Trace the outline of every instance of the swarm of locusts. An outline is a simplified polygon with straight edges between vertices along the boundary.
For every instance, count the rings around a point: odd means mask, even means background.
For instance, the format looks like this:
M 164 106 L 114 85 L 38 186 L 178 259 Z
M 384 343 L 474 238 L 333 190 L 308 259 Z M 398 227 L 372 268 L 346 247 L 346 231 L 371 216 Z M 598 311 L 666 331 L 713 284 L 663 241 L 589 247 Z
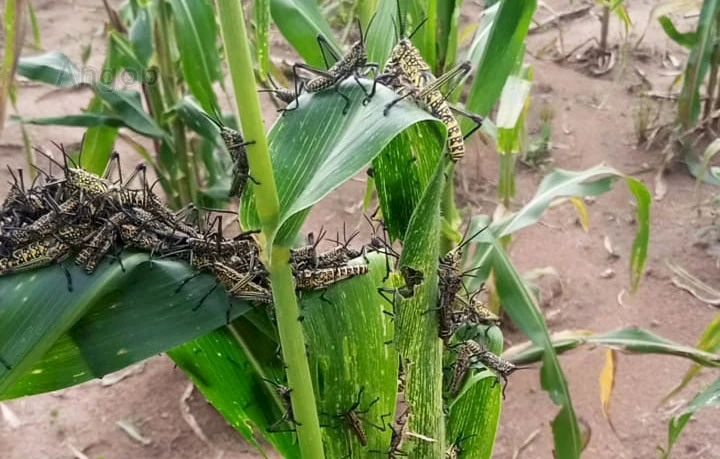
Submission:
M 71 160 L 62 147 L 58 145 L 63 159 L 48 158 L 61 169 L 57 175 L 44 171 L 27 185 L 22 170 L 10 171 L 13 181 L 7 196 L 0 208 L 0 275 L 8 275 L 57 263 L 64 269 L 68 280 L 68 288 L 72 291 L 72 278 L 65 264 L 73 260 L 91 275 L 104 257 L 113 257 L 120 260 L 119 256 L 123 250 L 145 251 L 158 258 L 169 257 L 186 261 L 200 272 L 211 272 L 232 297 L 267 304 L 272 303 L 271 288 L 267 272 L 261 260 L 259 246 L 252 235 L 258 231 L 244 232 L 232 238 L 223 237 L 221 217 L 199 222 L 197 209 L 188 208 L 175 212 L 164 205 L 147 182 L 144 165 L 138 166 L 129 178 L 123 179 L 120 169 L 118 155 L 114 154 L 105 175 L 98 176 L 71 164 Z M 352 250 L 343 245 L 324 253 L 316 253 L 317 243 L 293 251 L 292 261 L 297 289 L 314 290 L 326 288 L 335 282 L 368 272 L 366 264 L 349 265 L 347 261 L 360 255 L 359 251 Z M 117 171 L 118 179 L 111 179 L 112 171 Z
M 130 177 L 123 179 L 116 154 L 103 177 L 92 174 L 72 163 L 61 147 L 62 160 L 49 159 L 60 167 L 61 172 L 57 177 L 45 171 L 27 187 L 21 171 L 10 171 L 14 181 L 0 211 L 0 276 L 73 260 L 91 274 L 105 257 L 118 257 L 123 250 L 137 250 L 151 253 L 153 257 L 171 257 L 186 261 L 198 271 L 212 273 L 231 297 L 271 305 L 273 300 L 269 276 L 262 262 L 261 251 L 252 230 L 231 238 L 223 237 L 222 219 L 204 221 L 188 209 L 173 211 L 164 205 L 147 182 L 144 165 L 138 166 Z M 480 126 L 482 118 L 448 103 L 442 89 L 465 76 L 472 69 L 468 61 L 436 79 L 418 50 L 402 32 L 380 74 L 378 64 L 369 62 L 361 30 L 360 38 L 345 56 L 333 55 L 335 63 L 320 69 L 297 63 L 292 70 L 295 76 L 294 90 L 274 86 L 270 91 L 288 106 L 283 110 L 287 113 L 297 108 L 299 94 L 335 90 L 345 101 L 343 113 L 347 112 L 351 100 L 340 90 L 341 82 L 354 78 L 370 100 L 378 83 L 392 89 L 398 96 L 383 109 L 385 116 L 398 101 L 408 98 L 448 126 L 446 153 L 453 162 L 461 161 L 465 150 L 464 139 Z M 451 370 L 446 376 L 446 393 L 453 398 L 460 393 L 472 369 L 489 368 L 504 380 L 518 367 L 490 352 L 478 338 L 459 337 L 461 329 L 480 325 L 499 326 L 500 319 L 477 300 L 477 294 L 464 291 L 463 277 L 470 274 L 460 269 L 463 244 L 443 256 L 439 264 L 439 295 L 437 300 L 438 336 L 452 355 Z M 387 257 L 400 258 L 385 238 L 373 237 L 370 243 L 357 250 L 349 246 L 349 239 L 324 252 L 317 251 L 322 233 L 316 238 L 309 236 L 308 245 L 291 250 L 291 262 L 297 290 L 322 290 L 337 282 L 369 272 L 364 256 L 369 251 L 382 252 Z M 234 163 L 230 195 L 241 197 L 251 177 L 246 148 L 253 141 L 245 141 L 240 133 L 221 124 L 217 115 L 213 120 Z M 393 303 L 398 295 L 408 299 L 429 275 L 406 266 L 396 267 L 405 284 L 393 289 L 381 288 L 380 293 Z M 359 401 L 342 415 L 363 445 L 364 431 L 357 410 Z M 402 455 L 402 422 L 397 422 L 389 458 Z M 453 113 L 469 117 L 477 126 L 464 136 Z M 369 92 L 358 79 L 374 73 L 372 87 Z M 319 36 L 320 49 L 331 50 L 326 41 Z M 290 412 L 277 423 L 294 421 Z M 66 270 L 70 289 L 71 278 Z M 459 444 L 452 449 L 457 454 Z M 111 178 L 115 170 L 118 178 Z
M 337 62 L 323 70 L 303 64 L 293 66 L 294 90 L 278 87 L 273 81 L 271 90 L 279 100 L 289 105 L 282 110 L 287 113 L 298 108 L 298 97 L 302 92 L 313 93 L 328 90 L 335 90 L 344 100 L 343 114 L 347 112 L 351 100 L 340 91 L 340 84 L 349 78 L 355 79 L 366 95 L 366 101 L 374 95 L 376 84 L 381 84 L 393 90 L 399 96 L 385 106 L 384 115 L 401 100 L 408 98 L 446 125 L 448 131 L 445 152 L 454 164 L 463 158 L 465 150 L 464 140 L 481 126 L 482 117 L 450 104 L 445 100 L 471 68 L 471 63 L 467 60 L 437 79 L 409 38 L 424 24 L 422 22 L 407 38 L 403 37 L 402 24 L 399 38 L 380 74 L 378 64 L 368 62 L 361 28 L 359 41 L 355 42 L 345 56 L 336 56 L 322 36 L 317 37 L 320 48 L 334 57 Z M 492 369 L 504 382 L 518 367 L 494 354 L 476 337 L 459 336 L 461 330 L 481 325 L 498 327 L 502 321 L 478 299 L 478 292 L 470 293 L 464 290 L 463 278 L 471 273 L 461 271 L 462 248 L 472 237 L 442 257 L 439 264 L 439 295 L 436 308 L 438 317 L 438 335 L 452 356 L 450 370 L 446 375 L 446 393 L 451 398 L 459 395 L 473 369 Z M 407 298 L 413 296 L 415 288 L 424 281 L 425 274 L 406 266 L 397 269 L 405 282 L 398 288 L 380 288 L 380 293 L 394 305 L 397 295 Z M 402 429 L 393 429 L 393 445 L 387 453 L 391 458 L 405 455 L 401 448 L 403 436 Z M 454 113 L 467 117 L 476 124 L 469 132 L 463 135 Z M 347 422 L 362 445 L 364 433 L 360 422 Z M 373 85 L 369 91 L 359 81 L 359 77 L 366 77 L 373 71 Z M 447 457 L 457 457 L 461 452 L 459 439 L 447 452 Z M 370 247 L 385 246 L 385 254 L 395 253 L 384 242 L 375 237 Z M 303 72 L 312 76 L 306 77 L 299 76 Z

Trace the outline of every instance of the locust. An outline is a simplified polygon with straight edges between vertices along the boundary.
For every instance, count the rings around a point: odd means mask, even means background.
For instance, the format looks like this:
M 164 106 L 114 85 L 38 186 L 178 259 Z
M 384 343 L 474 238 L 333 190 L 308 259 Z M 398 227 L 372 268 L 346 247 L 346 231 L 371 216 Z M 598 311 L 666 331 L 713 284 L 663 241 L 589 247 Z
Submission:
M 286 386 L 270 380 L 263 378 L 263 380 L 273 385 L 275 391 L 279 397 L 285 409 L 285 411 L 280 419 L 279 419 L 267 428 L 267 432 L 281 432 L 276 428 L 284 422 L 289 422 L 296 425 L 301 425 L 295 420 L 292 407 L 291 398 L 291 389 Z
M 221 121 L 220 116 L 216 112 L 215 116 L 205 116 L 214 123 L 219 130 L 220 136 L 230 156 L 233 163 L 233 167 L 232 174 L 233 178 L 229 192 L 229 196 L 241 197 L 247 185 L 248 178 L 256 184 L 260 184 L 250 174 L 249 165 L 246 146 L 254 144 L 256 141 L 245 141 L 241 133 L 236 130 L 226 126 Z
M 32 189 L 27 191 L 25 188 L 23 171 L 19 168 L 16 175 L 8 164 L 8 170 L 13 180 L 8 194 L 0 207 L 0 231 L 4 226 L 17 227 L 29 221 L 33 221 L 48 210 L 43 199 Z
M 277 85 L 277 84 L 270 76 L 268 79 L 273 89 L 260 89 L 259 92 L 268 92 L 272 93 L 275 97 L 286 104 L 289 104 L 295 100 L 298 96 L 297 92 L 291 90 Z M 281 112 L 285 109 L 280 109 Z
M 505 390 L 507 386 L 508 376 L 518 369 L 520 368 L 511 362 L 502 358 L 488 350 L 484 345 L 482 351 L 476 355 L 478 361 L 496 373 L 503 382 L 502 393 L 503 399 L 505 396 Z
M 365 46 L 365 40 L 360 26 L 360 37 L 358 41 L 352 44 L 347 54 L 342 57 L 336 55 L 327 41 L 322 35 L 318 35 L 317 40 L 327 67 L 328 62 L 325 53 L 326 49 L 332 56 L 337 61 L 325 71 L 302 63 L 294 63 L 293 70 L 295 85 L 295 105 L 293 109 L 298 108 L 297 98 L 303 89 L 310 94 L 333 88 L 344 99 L 345 103 L 343 114 L 347 114 L 350 104 L 350 100 L 348 96 L 339 90 L 339 83 L 352 76 L 365 93 L 367 102 L 374 95 L 375 89 L 374 83 L 369 94 L 359 81 L 359 71 L 367 69 L 378 70 L 378 64 L 367 62 L 367 50 Z M 316 75 L 315 77 L 305 80 L 298 75 L 298 69 L 305 70 Z
M 290 262 L 294 271 L 309 270 L 317 269 L 319 261 L 317 247 L 320 242 L 325 236 L 326 232 L 321 228 L 317 238 L 315 236 L 312 232 L 308 233 L 307 240 L 307 245 L 290 250 Z
M 447 253 L 441 260 L 438 268 L 439 290 L 439 303 L 438 307 L 440 324 L 439 329 L 439 337 L 447 344 L 450 338 L 456 329 L 456 321 L 453 312 L 453 305 L 458 294 L 462 287 L 462 279 L 459 264 L 461 260 L 461 254 L 459 247 Z
M 52 236 L 41 240 L 32 242 L 25 246 L 13 250 L 8 257 L 0 257 L 0 275 L 4 275 L 12 273 L 25 271 L 45 266 L 62 259 L 70 252 L 71 245 L 56 237 Z
M 400 93 L 399 97 L 387 104 L 384 110 L 385 116 L 396 103 L 410 96 L 427 111 L 446 125 L 448 132 L 446 146 L 448 154 L 453 161 L 457 162 L 464 156 L 465 150 L 464 139 L 473 134 L 482 124 L 483 119 L 479 116 L 450 105 L 446 102 L 446 96 L 439 90 L 448 82 L 462 79 L 471 69 L 470 61 L 465 61 L 436 80 L 427 70 L 427 64 L 422 64 L 408 75 L 398 77 L 394 75 L 390 77 L 396 82 L 389 85 Z M 469 133 L 464 136 L 457 121 L 453 115 L 453 111 L 468 117 L 475 121 L 476 125 Z M 415 58 L 403 58 L 414 63 Z M 396 67 L 404 70 L 404 65 L 397 65 Z M 411 46 L 410 40 L 404 40 Z
M 41 150 L 37 149 L 35 150 L 44 156 L 54 163 L 60 166 L 64 172 L 65 178 L 64 182 L 69 191 L 80 194 L 82 197 L 91 199 L 98 198 L 105 196 L 110 189 L 111 184 L 107 178 L 107 174 L 104 178 L 78 167 L 70 167 L 68 161 L 69 157 L 63 145 L 54 144 L 61 152 L 63 156 L 63 164 L 59 163 L 49 155 Z M 109 174 L 111 168 L 106 172 Z M 117 158 L 116 154 L 113 158 Z
M 454 309 L 460 291 L 463 287 L 462 279 L 464 275 L 468 275 L 470 271 L 460 272 L 460 264 L 462 260 L 462 248 L 488 227 L 483 227 L 470 237 L 466 239 L 440 259 L 438 268 L 439 290 L 438 308 L 439 328 L 439 336 L 446 345 L 454 333 L 461 324 L 460 321 L 466 317 L 461 314 L 457 314 Z
M 333 248 L 319 254 L 317 266 L 320 268 L 325 268 L 338 267 L 346 264 L 351 260 L 359 257 L 363 255 L 363 251 L 357 250 L 350 247 L 349 245 L 354 238 L 358 236 L 359 232 L 354 232 L 348 237 L 345 230 L 345 226 L 343 224 L 343 242 L 340 242 L 339 233 L 334 241 L 337 245 Z
M 363 421 L 378 429 L 378 430 L 385 431 L 385 425 L 377 425 L 371 422 L 361 418 L 361 416 L 369 412 L 372 407 L 379 401 L 379 397 L 377 397 L 371 401 L 367 408 L 360 410 L 358 409 L 362 402 L 362 395 L 365 388 L 363 385 L 359 391 L 356 399 L 348 409 L 336 416 L 343 420 L 344 424 L 350 429 L 357 439 L 359 444 L 364 447 L 368 445 L 367 435 L 363 427 Z M 390 415 L 383 415 L 381 418 L 384 423 L 384 418 Z
M 449 385 L 449 392 L 453 397 L 457 396 L 473 363 L 474 358 L 484 351 L 483 347 L 475 341 L 469 340 L 460 344 L 460 347 L 454 365 Z
M 29 225 L 18 228 L 14 228 L 11 234 L 2 237 L 14 246 L 21 246 L 33 241 L 39 240 L 47 237 L 56 232 L 68 215 L 78 211 L 81 206 L 80 200 L 72 198 L 58 206 L 57 210 L 50 211 L 41 216 Z
M 474 298 L 466 299 L 462 296 L 458 294 L 456 297 L 454 305 L 455 307 L 459 306 L 460 313 L 466 317 L 467 321 L 474 324 L 500 326 L 502 325 L 502 318 L 487 308 L 485 304 Z
M 147 166 L 141 162 L 135 169 L 127 181 L 123 182 L 121 177 L 119 186 L 113 186 L 109 193 L 108 197 L 116 208 L 132 208 L 135 214 L 133 218 L 141 221 L 145 225 L 152 224 L 154 229 L 166 233 L 172 233 L 171 237 L 175 237 L 176 231 L 189 236 L 198 236 L 196 229 L 180 221 L 178 215 L 165 206 L 152 190 L 152 186 L 148 186 L 146 174 Z M 140 177 L 140 189 L 129 188 L 135 177 Z
M 255 274 L 249 273 L 241 273 L 222 263 L 216 262 L 214 265 L 214 271 L 216 276 L 226 289 L 229 295 L 233 297 L 270 304 L 272 301 L 272 295 L 268 290 L 252 282 Z
M 336 283 L 359 275 L 363 275 L 368 273 L 368 265 L 346 265 L 338 267 L 317 269 L 307 269 L 301 270 L 295 273 L 296 288 L 302 290 L 320 290 L 325 289 Z
M 395 425 L 388 423 L 387 426 L 392 432 L 390 445 L 387 451 L 370 450 L 370 452 L 387 454 L 388 459 L 396 459 L 400 457 L 404 457 L 409 455 L 402 448 L 403 444 L 408 428 L 408 422 L 410 414 L 410 407 L 406 406 L 405 410 L 398 417 L 395 421 Z
M 88 246 L 82 249 L 77 256 L 75 261 L 77 265 L 82 265 L 87 273 L 91 273 L 95 271 L 99 262 L 108 252 L 112 247 L 118 235 L 121 225 L 129 221 L 128 215 L 122 212 L 118 212 L 110 217 L 104 225 L 95 234 L 89 242 Z
M 480 363 L 497 374 L 503 382 L 503 387 L 502 391 L 504 399 L 508 376 L 517 370 L 526 367 L 519 367 L 511 362 L 500 357 L 492 352 L 484 345 L 473 340 L 468 340 L 459 344 L 460 348 L 458 352 L 452 377 L 449 386 L 449 391 L 451 395 L 456 396 L 459 392 L 470 368 L 472 368 L 476 363 Z
M 424 60 L 419 51 L 412 43 L 410 39 L 425 22 L 424 20 L 407 38 L 401 38 L 392 50 L 384 68 L 384 73 L 377 77 L 376 81 L 389 87 L 399 94 L 398 98 L 386 105 L 383 114 L 387 115 L 391 107 L 407 97 L 411 97 L 421 106 L 432 115 L 440 120 L 446 125 L 448 132 L 446 146 L 448 154 L 455 163 L 464 156 L 465 149 L 464 140 L 474 133 L 482 124 L 482 117 L 471 113 L 447 103 L 445 95 L 441 92 L 441 88 L 450 81 L 456 82 L 447 94 L 452 93 L 457 85 L 471 69 L 471 63 L 467 60 L 439 78 L 435 78 L 430 67 Z M 470 118 L 476 123 L 475 127 L 464 136 L 454 116 L 453 111 Z

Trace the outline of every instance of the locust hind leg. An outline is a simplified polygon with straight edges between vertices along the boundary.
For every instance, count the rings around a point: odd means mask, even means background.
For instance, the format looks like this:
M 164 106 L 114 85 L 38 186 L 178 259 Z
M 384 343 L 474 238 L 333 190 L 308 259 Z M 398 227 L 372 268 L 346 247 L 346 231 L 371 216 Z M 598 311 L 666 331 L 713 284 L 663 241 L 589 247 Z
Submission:
M 221 282 L 215 282 L 212 288 L 201 298 L 199 302 L 192 310 L 194 312 L 200 309 L 200 308 L 209 296 L 213 293 L 220 283 Z
M 8 370 L 12 370 L 12 365 L 8 362 L 5 359 L 5 358 L 0 355 L 0 364 Z
M 69 270 L 65 265 L 64 262 L 60 262 L 58 263 L 63 271 L 64 275 L 65 275 L 68 292 L 73 292 L 74 289 L 73 284 L 72 276 Z
M 463 140 L 465 140 L 473 134 L 482 126 L 484 119 L 483 117 L 474 113 L 468 111 L 462 108 L 452 105 L 448 104 L 449 108 L 454 112 L 467 118 L 473 121 L 476 124 L 463 136 Z

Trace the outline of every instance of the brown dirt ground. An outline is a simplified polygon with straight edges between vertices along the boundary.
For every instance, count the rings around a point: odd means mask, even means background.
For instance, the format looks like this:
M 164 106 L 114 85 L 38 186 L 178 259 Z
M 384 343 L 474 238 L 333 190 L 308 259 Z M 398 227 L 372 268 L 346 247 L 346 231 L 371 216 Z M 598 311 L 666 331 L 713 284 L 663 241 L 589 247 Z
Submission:
M 671 284 L 665 260 L 676 261 L 708 282 L 717 282 L 717 258 L 696 241 L 696 232 L 714 221 L 708 203 L 718 190 L 701 186 L 699 213 L 695 207 L 694 183 L 683 165 L 675 165 L 666 176 L 667 196 L 653 204 L 650 257 L 640 290 L 633 297 L 625 293 L 621 305 L 616 298 L 628 285 L 628 256 L 634 230 L 632 198 L 621 183 L 590 206 L 590 231 L 585 234 L 577 224 L 575 214 L 567 205 L 552 209 L 538 224 L 517 234 L 512 249 L 513 258 L 522 272 L 550 266 L 559 273 L 559 281 L 543 282 L 543 307 L 552 330 L 581 329 L 604 331 L 632 325 L 643 327 L 679 343 L 692 344 L 717 312 Z M 72 447 L 92 458 L 259 458 L 195 391 L 188 404 L 212 447 L 197 437 L 180 416 L 180 399 L 189 382 L 166 356 L 158 356 L 142 364 L 131 376 L 107 388 L 95 382 L 49 394 L 4 403 L 19 418 L 20 426 L 0 420 L 0 457 L 12 459 L 38 458 L 59 459 L 78 457 Z M 540 51 L 559 37 L 557 29 L 530 36 L 527 61 L 535 67 L 534 97 L 529 126 L 537 128 L 539 108 L 545 103 L 554 109 L 552 158 L 556 167 L 578 170 L 604 162 L 623 172 L 634 174 L 650 186 L 662 158 L 662 147 L 636 148 L 634 122 L 639 100 L 632 92 L 640 81 L 634 69 L 642 69 L 658 91 L 665 91 L 672 79 L 671 71 L 663 67 L 661 56 L 666 50 L 683 62 L 687 57 L 653 23 L 640 48 L 646 55 L 620 59 L 612 75 L 594 79 L 575 66 L 550 62 Z M 680 403 L 692 398 L 692 389 L 668 406 L 659 406 L 660 399 L 676 385 L 690 364 L 677 358 L 620 354 L 611 414 L 617 435 L 602 416 L 598 379 L 603 363 L 602 350 L 584 348 L 562 357 L 577 414 L 591 425 L 592 437 L 584 458 L 657 458 L 655 447 L 665 443 L 668 420 Z M 508 459 L 527 438 L 539 432 L 520 456 L 526 458 L 552 458 L 552 439 L 549 423 L 557 411 L 540 387 L 538 369 L 515 373 L 508 389 L 494 457 Z M 78 63 L 82 45 L 92 41 L 94 51 L 88 65 L 97 69 L 102 59 L 103 44 L 99 31 L 106 17 L 100 3 L 89 0 L 35 1 L 45 49 L 63 51 Z M 469 214 L 492 213 L 495 204 L 496 158 L 491 149 L 473 141 L 458 186 Z M 24 116 L 75 113 L 89 100 L 88 92 L 49 92 L 48 87 L 20 82 L 18 111 Z M 676 458 L 720 458 L 720 426 L 717 409 L 703 411 L 692 420 L 675 449 Z M 361 179 L 349 182 L 342 193 L 333 194 L 314 209 L 306 227 L 317 230 L 322 224 L 333 233 L 339 220 L 360 225 L 359 205 L 364 185 Z M 6 180 L 5 165 L 22 166 L 24 162 L 19 125 L 9 121 L 0 141 L 0 182 Z M 562 36 L 566 52 L 600 31 L 594 16 L 587 16 L 564 26 Z M 33 144 L 47 146 L 50 140 L 69 143 L 79 141 L 82 130 L 30 127 Z M 519 167 L 517 205 L 530 199 L 543 174 Z M 642 32 L 654 2 L 633 2 L 629 11 L 637 34 Z M 118 420 L 130 420 L 152 443 L 142 446 L 115 425 Z M 467 1 L 462 20 L 470 24 L 480 11 L 479 5 Z M 610 258 L 602 243 L 606 235 L 621 258 Z M 127 165 L 137 160 L 126 146 L 118 145 Z M 566 1 L 554 0 L 546 3 L 559 12 L 567 7 Z M 523 341 L 522 335 L 509 331 L 508 345 Z M 692 384 L 694 390 L 713 379 L 708 374 Z M 610 267 L 617 275 L 605 280 L 599 275 Z M 611 41 L 620 43 L 620 32 L 613 26 Z M 276 114 L 269 103 L 266 112 L 269 122 Z M 672 117 L 671 109 L 665 105 L 663 115 Z M 272 44 L 282 44 L 276 33 Z M 292 56 L 283 46 L 280 53 Z

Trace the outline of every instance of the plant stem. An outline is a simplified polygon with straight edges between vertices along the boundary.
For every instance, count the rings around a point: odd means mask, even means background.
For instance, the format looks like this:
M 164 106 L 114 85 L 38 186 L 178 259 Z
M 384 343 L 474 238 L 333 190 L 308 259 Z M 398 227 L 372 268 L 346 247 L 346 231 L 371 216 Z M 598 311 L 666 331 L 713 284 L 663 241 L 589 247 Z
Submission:
M 11 93 L 11 88 L 19 54 L 21 50 L 24 37 L 24 31 L 22 27 L 22 23 L 23 13 L 26 6 L 24 0 L 9 0 L 5 6 L 4 17 L 5 46 L 4 55 L 0 69 L 0 132 L 2 132 L 6 115 L 6 105 Z
M 234 90 L 235 98 L 243 133 L 247 139 L 256 142 L 248 147 L 248 161 L 251 173 L 258 183 L 255 187 L 256 206 L 270 254 L 269 268 L 281 347 L 287 370 L 288 384 L 291 390 L 293 412 L 298 422 L 297 431 L 302 458 L 323 459 L 324 454 L 321 434 L 301 323 L 298 320 L 299 314 L 291 268 L 289 264 L 289 249 L 273 245 L 274 236 L 278 230 L 279 216 L 279 204 L 258 95 L 256 91 L 252 60 L 241 2 L 234 0 L 217 0 L 217 6 L 223 40 Z
M 449 168 L 448 176 L 444 185 L 441 206 L 441 212 L 443 216 L 443 227 L 440 233 L 440 254 L 445 254 L 459 243 L 461 236 L 458 230 L 462 221 L 454 200 L 454 167 Z
M 508 152 L 501 152 L 499 156 L 500 164 L 500 176 L 498 186 L 498 193 L 505 210 L 510 208 L 511 201 L 515 194 L 515 179 L 514 175 L 515 167 L 516 153 Z
M 718 69 L 718 65 L 720 64 L 720 45 L 715 42 L 710 60 L 710 74 L 707 87 L 708 97 L 704 108 L 703 119 L 707 119 L 713 109 L 717 104 L 716 93 Z M 719 30 L 716 28 L 720 25 L 720 16 L 716 18 L 715 30 Z M 717 98 L 720 99 L 720 94 Z
M 165 0 L 158 0 L 157 5 L 158 29 L 155 34 L 156 46 L 156 51 L 158 55 L 159 71 L 163 89 L 164 101 L 164 109 L 174 106 L 177 102 L 179 92 L 175 76 L 175 70 L 172 60 L 169 41 L 170 37 L 169 19 Z M 176 186 L 182 204 L 194 202 L 197 189 L 195 177 L 190 165 L 192 160 L 188 152 L 184 125 L 180 119 L 176 118 L 171 123 L 171 127 L 176 164 L 182 175 L 177 179 Z
M 610 8 L 607 6 L 603 6 L 603 13 L 601 19 L 601 27 L 600 44 L 600 48 L 603 52 L 607 50 L 607 40 L 609 28 L 610 12 Z
M 409 224 L 398 266 L 408 266 L 424 273 L 424 280 L 415 290 L 411 298 L 396 297 L 395 306 L 396 334 L 394 339 L 401 357 L 406 364 L 406 381 L 405 400 L 413 412 L 408 421 L 410 431 L 432 439 L 428 441 L 419 437 L 412 440 L 412 457 L 423 458 L 443 458 L 445 451 L 445 424 L 443 412 L 442 381 L 442 342 L 438 337 L 438 320 L 437 315 L 439 246 L 441 229 L 442 191 L 445 187 L 445 177 L 451 167 L 446 167 L 445 158 L 441 158 L 441 163 L 416 208 Z

